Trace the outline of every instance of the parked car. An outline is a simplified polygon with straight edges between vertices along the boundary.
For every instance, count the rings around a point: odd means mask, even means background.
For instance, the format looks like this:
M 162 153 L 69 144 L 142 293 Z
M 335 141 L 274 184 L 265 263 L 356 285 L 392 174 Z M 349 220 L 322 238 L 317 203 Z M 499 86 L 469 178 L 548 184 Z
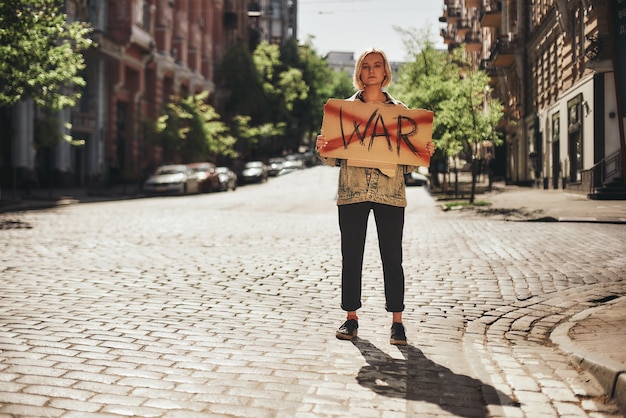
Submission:
M 236 190 L 237 186 L 237 177 L 236 173 L 227 167 L 217 167 L 216 172 L 217 170 L 219 182 L 219 190 L 222 191 Z
M 176 194 L 199 193 L 199 183 L 196 176 L 189 167 L 183 164 L 175 164 L 161 166 L 156 169 L 155 173 L 146 180 L 144 184 L 144 191 L 148 193 L 159 194 Z
M 246 163 L 242 172 L 240 179 L 242 183 L 256 183 L 263 182 L 267 181 L 268 175 L 268 170 L 266 165 L 261 161 L 251 161 Z
M 219 190 L 220 186 L 219 181 L 219 177 L 215 164 L 208 162 L 200 162 L 196 163 L 191 163 L 186 165 L 195 173 L 198 180 L 199 184 L 200 191 L 204 193 L 209 192 L 213 192 Z
M 430 186 L 430 181 L 428 177 L 418 171 L 420 169 L 416 169 L 416 170 L 404 175 L 405 186 L 423 186 L 427 188 Z
M 277 176 L 283 168 L 284 163 L 285 159 L 281 157 L 276 157 L 268 160 L 268 175 L 274 177 L 272 176 Z
M 305 168 L 304 161 L 299 159 L 293 159 L 291 160 L 286 160 L 283 165 L 283 167 L 279 173 L 279 175 L 282 175 L 301 170 Z

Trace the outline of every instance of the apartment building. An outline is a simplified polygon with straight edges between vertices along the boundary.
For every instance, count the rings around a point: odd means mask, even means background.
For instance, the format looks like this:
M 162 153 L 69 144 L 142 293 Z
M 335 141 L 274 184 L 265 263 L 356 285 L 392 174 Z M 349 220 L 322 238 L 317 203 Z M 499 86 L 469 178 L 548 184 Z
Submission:
M 250 46 L 253 50 L 260 42 L 265 41 L 271 44 L 283 45 L 289 39 L 296 39 L 297 35 L 297 0 L 251 0 L 248 6 L 248 15 L 250 18 Z
M 248 39 L 248 0 L 66 0 L 64 11 L 70 21 L 87 21 L 94 27 L 93 38 L 98 46 L 85 53 L 87 67 L 83 75 L 87 83 L 80 102 L 74 109 L 66 109 L 58 114 L 58 130 L 84 142 L 80 148 L 63 142 L 46 152 L 36 155 L 33 127 L 37 112 L 31 100 L 23 101 L 13 109 L 13 137 L 1 139 L 9 141 L 16 178 L 12 181 L 20 187 L 24 177 L 36 178 L 39 186 L 71 187 L 138 182 L 156 165 L 163 162 L 160 148 L 152 143 L 147 121 L 154 121 L 172 96 L 203 91 L 214 92 L 216 88 L 214 80 L 215 70 L 226 50 L 238 39 Z M 71 122 L 71 131 L 65 127 Z
M 615 24 L 611 18 L 610 0 L 446 0 L 440 21 L 447 24 L 441 34 L 450 51 L 464 45 L 475 67 L 488 72 L 493 93 L 505 105 L 505 115 L 498 128 L 505 140 L 505 145 L 496 156 L 504 166 L 508 182 L 520 184 L 532 184 L 544 188 L 576 190 L 585 193 L 596 193 L 604 182 L 623 178 L 621 170 L 623 149 L 616 84 L 622 76 L 614 71 L 614 38 L 610 32 Z

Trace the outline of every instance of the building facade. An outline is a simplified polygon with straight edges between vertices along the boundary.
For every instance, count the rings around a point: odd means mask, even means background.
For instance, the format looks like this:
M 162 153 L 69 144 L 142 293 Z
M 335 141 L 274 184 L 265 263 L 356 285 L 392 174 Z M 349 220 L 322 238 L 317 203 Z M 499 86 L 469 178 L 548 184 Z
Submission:
M 79 187 L 140 182 L 154 166 L 163 163 L 160 149 L 152 140 L 148 121 L 154 122 L 171 97 L 204 91 L 215 92 L 214 73 L 226 49 L 238 40 L 248 39 L 248 2 L 244 0 L 65 0 L 65 11 L 69 21 L 88 21 L 95 28 L 91 36 L 98 45 L 85 53 L 87 67 L 83 75 L 86 83 L 79 105 L 56 114 L 59 131 L 71 134 L 74 139 L 85 141 L 82 147 L 63 142 L 45 153 L 35 150 L 33 126 L 37 111 L 31 101 L 26 100 L 13 109 L 13 134 L 9 141 L 16 178 L 13 182 L 20 187 L 25 178 L 36 178 L 36 186 Z M 46 165 L 45 174 L 36 172 Z M 65 127 L 71 122 L 71 131 Z
M 608 1 L 598 0 L 445 0 L 441 21 L 447 25 L 440 32 L 450 51 L 465 43 L 467 53 L 471 55 L 473 64 L 490 75 L 493 94 L 499 98 L 505 107 L 505 116 L 498 128 L 505 140 L 504 149 L 496 156 L 504 166 L 506 181 L 519 184 L 533 184 L 543 188 L 566 189 L 593 194 L 605 183 L 622 177 L 620 123 L 617 110 L 616 80 L 611 40 L 610 9 Z
M 250 0 L 248 6 L 250 46 L 252 51 L 260 42 L 266 41 L 271 44 L 281 45 L 290 39 L 297 40 L 297 8 L 298 4 L 297 0 Z

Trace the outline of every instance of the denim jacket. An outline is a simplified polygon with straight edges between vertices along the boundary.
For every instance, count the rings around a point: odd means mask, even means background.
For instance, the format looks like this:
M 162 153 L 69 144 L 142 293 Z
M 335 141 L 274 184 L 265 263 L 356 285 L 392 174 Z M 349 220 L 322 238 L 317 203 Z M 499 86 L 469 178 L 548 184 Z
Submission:
M 340 160 L 333 158 L 320 157 L 325 165 L 336 166 L 340 167 L 338 186 L 337 205 L 341 205 L 364 202 L 371 202 L 403 207 L 407 206 L 404 178 L 404 174 L 411 172 L 416 167 L 403 165 L 397 165 L 395 176 L 389 177 L 376 168 L 370 168 L 351 166 L 347 165 L 347 160 Z M 387 99 L 386 103 L 406 107 L 403 103 L 393 98 L 385 92 Z M 351 101 L 358 100 L 364 101 L 362 96 L 363 92 L 359 91 L 351 97 L 345 100 Z

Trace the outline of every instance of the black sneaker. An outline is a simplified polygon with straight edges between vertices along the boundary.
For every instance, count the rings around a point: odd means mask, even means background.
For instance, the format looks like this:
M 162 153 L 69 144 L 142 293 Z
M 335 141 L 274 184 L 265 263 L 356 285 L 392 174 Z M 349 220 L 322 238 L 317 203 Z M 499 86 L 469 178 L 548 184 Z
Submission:
M 390 344 L 395 345 L 407 345 L 407 340 L 404 327 L 402 323 L 395 322 L 392 324 L 391 331 Z
M 358 322 L 354 319 L 348 319 L 342 324 L 336 332 L 336 338 L 344 340 L 350 340 L 357 336 Z

